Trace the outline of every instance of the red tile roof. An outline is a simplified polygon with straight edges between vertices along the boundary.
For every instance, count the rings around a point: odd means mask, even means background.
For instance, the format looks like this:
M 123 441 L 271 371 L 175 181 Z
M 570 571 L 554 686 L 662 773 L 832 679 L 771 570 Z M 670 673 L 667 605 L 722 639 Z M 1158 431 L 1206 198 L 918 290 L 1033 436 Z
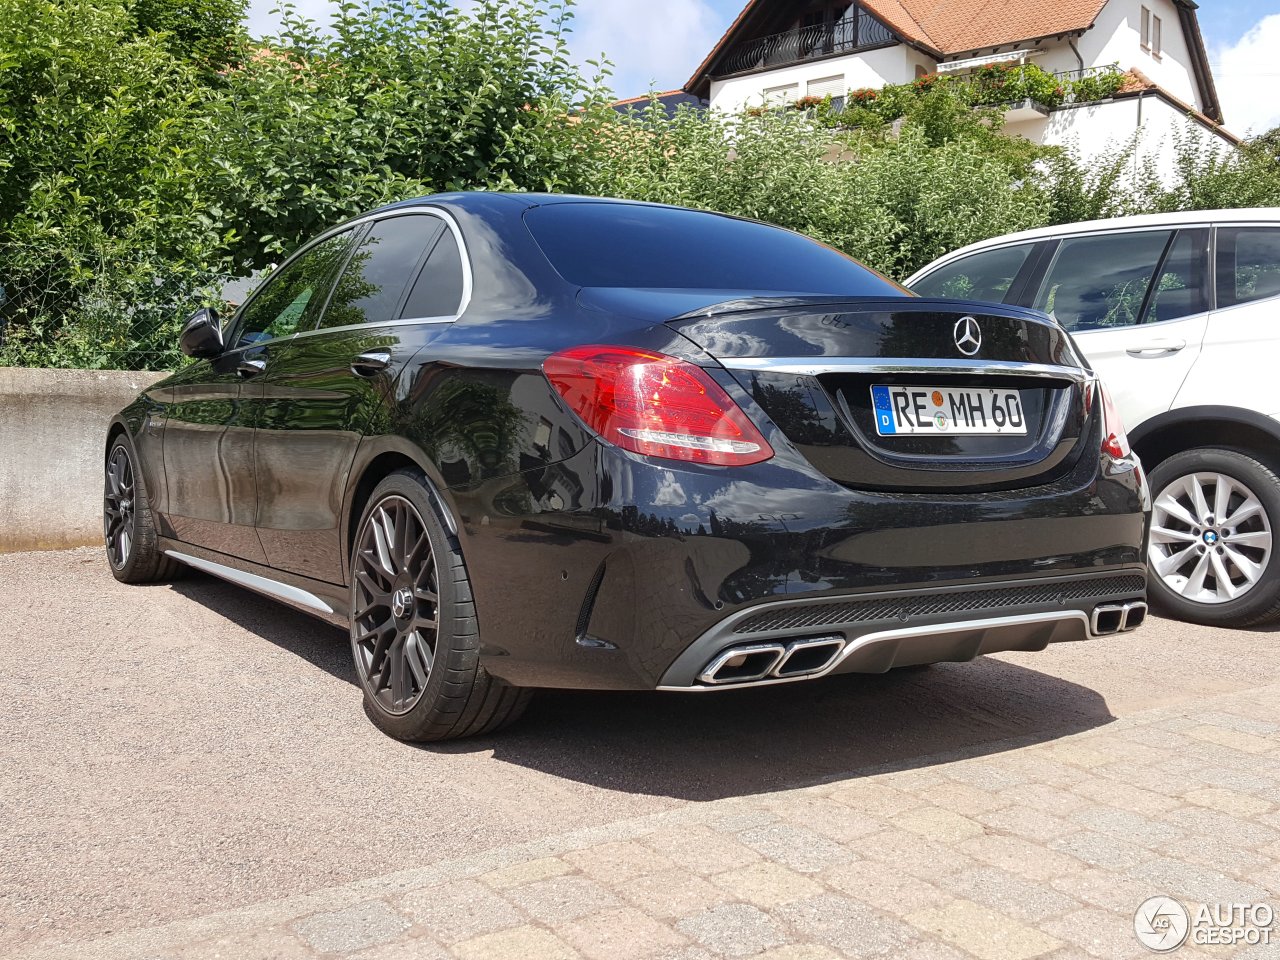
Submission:
M 944 55 L 951 55 L 1033 39 L 1083 31 L 1091 27 L 1107 0 L 863 0 L 865 8 L 875 14 L 892 19 L 899 10 L 905 11 L 918 26 L 921 34 L 913 38 L 921 41 Z

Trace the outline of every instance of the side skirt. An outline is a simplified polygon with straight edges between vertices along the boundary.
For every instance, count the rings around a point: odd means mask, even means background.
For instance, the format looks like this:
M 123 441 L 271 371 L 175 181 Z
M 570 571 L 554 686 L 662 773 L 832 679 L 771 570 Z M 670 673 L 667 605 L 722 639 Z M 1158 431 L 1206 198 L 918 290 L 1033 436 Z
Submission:
M 166 555 L 191 567 L 273 599 L 339 627 L 347 628 L 348 591 L 345 587 L 292 574 L 182 542 L 161 537 L 160 546 Z

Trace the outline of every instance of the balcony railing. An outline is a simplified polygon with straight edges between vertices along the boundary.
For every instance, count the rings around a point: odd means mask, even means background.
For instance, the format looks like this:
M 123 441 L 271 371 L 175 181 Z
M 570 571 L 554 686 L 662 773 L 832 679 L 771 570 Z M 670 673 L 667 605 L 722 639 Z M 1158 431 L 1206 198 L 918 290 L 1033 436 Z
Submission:
M 831 24 L 797 29 L 753 40 L 731 49 L 715 68 L 716 75 L 725 76 L 765 68 L 788 65 L 836 54 L 851 53 L 892 43 L 896 39 L 888 28 L 871 16 L 859 15 Z

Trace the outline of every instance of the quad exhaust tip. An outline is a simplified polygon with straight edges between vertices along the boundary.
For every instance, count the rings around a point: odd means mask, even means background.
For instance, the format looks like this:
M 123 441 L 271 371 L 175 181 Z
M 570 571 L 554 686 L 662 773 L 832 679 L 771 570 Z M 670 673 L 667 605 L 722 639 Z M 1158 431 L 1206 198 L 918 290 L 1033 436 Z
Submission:
M 828 636 L 792 641 L 734 646 L 722 652 L 713 659 L 699 676 L 701 682 L 711 685 L 739 684 L 753 682 L 769 678 L 797 678 L 824 672 L 836 659 L 845 646 L 844 636 Z
M 1094 609 L 1091 619 L 1092 633 L 1096 636 L 1108 636 L 1137 629 L 1145 620 L 1148 608 L 1144 601 L 1132 601 L 1121 604 L 1103 604 Z

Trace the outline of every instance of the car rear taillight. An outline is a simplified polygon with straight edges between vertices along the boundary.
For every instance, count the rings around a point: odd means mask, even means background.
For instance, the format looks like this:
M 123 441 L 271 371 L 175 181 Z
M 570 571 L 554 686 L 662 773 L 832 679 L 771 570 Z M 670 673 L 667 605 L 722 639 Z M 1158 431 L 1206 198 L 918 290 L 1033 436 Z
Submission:
M 1123 422 L 1107 390 L 1100 380 L 1090 382 L 1086 391 L 1086 409 L 1092 408 L 1095 395 L 1100 402 L 1100 412 L 1102 417 L 1103 441 L 1101 447 L 1102 452 L 1114 459 L 1121 460 L 1128 458 L 1131 454 L 1131 448 Z
M 601 438 L 631 452 L 656 457 L 714 465 L 741 466 L 761 462 L 774 456 L 771 446 L 727 393 L 698 366 L 672 357 L 631 348 L 593 345 L 570 348 L 552 355 L 543 364 L 545 375 L 573 412 Z

